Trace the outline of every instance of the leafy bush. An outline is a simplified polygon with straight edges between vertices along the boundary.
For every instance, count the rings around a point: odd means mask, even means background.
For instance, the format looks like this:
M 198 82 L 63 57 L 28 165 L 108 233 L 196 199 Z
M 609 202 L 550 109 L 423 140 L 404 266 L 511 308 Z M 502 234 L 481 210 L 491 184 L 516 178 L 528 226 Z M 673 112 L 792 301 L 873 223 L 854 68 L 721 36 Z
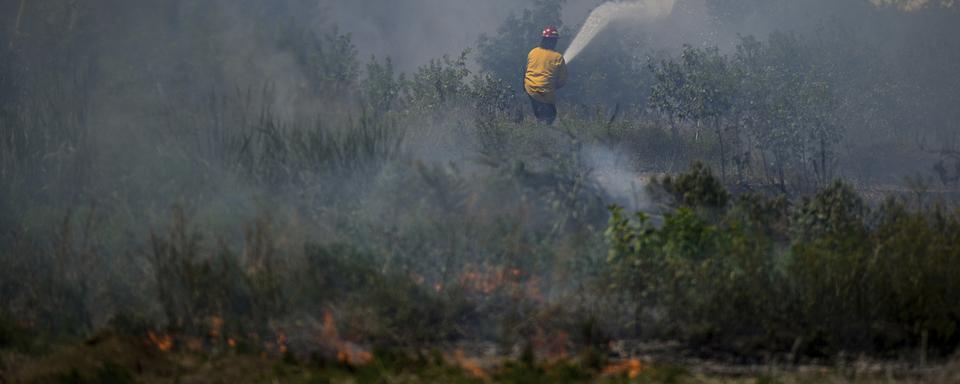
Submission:
M 667 332 L 690 340 L 740 348 L 742 353 L 757 349 L 782 351 L 802 343 L 801 351 L 813 355 L 833 354 L 842 349 L 880 352 L 921 343 L 946 354 L 955 345 L 960 303 L 947 297 L 960 273 L 953 267 L 959 246 L 955 233 L 960 217 L 938 209 L 928 212 L 908 212 L 901 203 L 889 202 L 872 211 L 850 187 L 838 182 L 792 208 L 785 200 L 755 196 L 743 197 L 730 207 L 713 204 L 720 212 L 695 211 L 685 204 L 665 215 L 661 226 L 655 226 L 646 214 L 639 213 L 635 219 L 627 218 L 622 208 L 614 207 L 606 234 L 610 247 L 609 265 L 612 281 L 630 297 L 637 308 L 663 312 L 663 318 L 637 315 L 650 329 L 664 326 L 657 321 L 668 321 Z M 716 191 L 716 181 L 698 165 L 688 174 L 679 176 L 683 191 L 713 191 L 706 196 L 724 195 L 727 191 Z M 676 195 L 677 200 L 703 205 L 703 199 L 691 199 L 689 193 Z
M 341 97 L 345 93 L 353 93 L 359 74 L 359 64 L 356 50 L 349 35 L 340 34 L 335 30 L 329 33 L 319 35 L 305 28 L 298 30 L 296 25 L 291 25 L 280 37 L 280 47 L 291 51 L 297 63 L 302 69 L 308 81 L 308 89 L 315 94 L 328 97 Z
M 471 86 L 472 93 L 471 98 L 474 104 L 475 123 L 478 130 L 489 129 L 491 125 L 501 123 L 506 119 L 513 118 L 518 120 L 522 113 L 522 108 L 516 90 L 510 84 L 487 73 L 474 76 Z
M 695 162 L 688 173 L 681 174 L 675 178 L 671 176 L 665 176 L 655 184 L 652 188 L 660 187 L 673 198 L 677 204 L 688 207 L 721 208 L 725 207 L 730 196 L 719 180 L 713 176 L 712 172 L 702 162 Z
M 458 105 L 466 100 L 470 93 L 469 86 L 467 82 L 470 72 L 467 68 L 467 57 L 470 51 L 466 51 L 456 58 L 445 56 L 439 60 L 431 60 L 429 64 L 420 67 L 412 77 L 409 87 L 409 98 L 412 105 L 423 110 L 435 112 L 452 105 Z
M 361 94 L 368 107 L 371 108 L 374 114 L 382 114 L 390 111 L 397 107 L 396 105 L 403 93 L 406 81 L 403 73 L 396 75 L 390 58 L 386 58 L 382 64 L 373 56 L 368 64 L 365 76 L 360 84 Z
M 650 64 L 656 80 L 650 95 L 649 102 L 651 107 L 666 114 L 680 123 L 688 120 L 697 126 L 697 137 L 702 124 L 707 124 L 715 131 L 720 147 L 721 178 L 725 178 L 726 155 L 724 145 L 725 120 L 731 113 L 737 90 L 737 75 L 725 58 L 721 56 L 718 49 L 701 49 L 685 46 L 678 62 L 664 61 L 658 64 Z
M 727 58 L 715 48 L 703 49 L 686 46 L 679 57 L 650 62 L 649 69 L 656 78 L 649 97 L 649 108 L 669 117 L 675 141 L 679 141 L 680 128 L 686 124 L 694 126 L 697 139 L 704 124 L 715 131 L 722 180 L 726 180 L 726 167 L 728 155 L 734 160 L 740 180 L 744 180 L 748 169 L 758 170 L 760 176 L 779 185 L 786 192 L 789 180 L 792 189 L 802 189 L 809 185 L 824 186 L 832 178 L 836 160 L 834 146 L 842 140 L 843 132 L 835 112 L 839 103 L 835 98 L 835 83 L 830 77 L 831 64 L 822 62 L 796 35 L 773 32 L 765 43 L 750 37 L 742 37 L 735 56 Z

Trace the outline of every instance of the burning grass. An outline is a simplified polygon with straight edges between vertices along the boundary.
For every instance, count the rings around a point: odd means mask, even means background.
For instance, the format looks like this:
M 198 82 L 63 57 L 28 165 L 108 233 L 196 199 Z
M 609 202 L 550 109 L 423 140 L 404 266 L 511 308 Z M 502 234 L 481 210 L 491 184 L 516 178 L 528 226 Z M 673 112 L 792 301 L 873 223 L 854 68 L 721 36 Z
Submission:
M 728 373 L 702 372 L 695 366 L 689 369 L 665 363 L 653 363 L 633 358 L 594 366 L 586 356 L 552 361 L 531 360 L 523 355 L 517 359 L 471 357 L 461 348 L 446 353 L 378 350 L 362 363 L 276 357 L 233 350 L 224 352 L 195 352 L 178 350 L 160 351 L 148 337 L 130 337 L 112 333 L 103 333 L 82 343 L 62 346 L 42 357 L 17 356 L 15 368 L 0 366 L 0 377 L 16 383 L 152 383 L 170 382 L 195 383 L 227 380 L 238 383 L 280 382 L 295 383 L 371 383 L 384 382 L 407 383 L 611 383 L 805 383 L 820 382 L 843 383 L 911 383 L 920 382 L 947 383 L 956 378 L 957 371 L 949 367 L 920 373 L 853 373 L 833 367 L 806 367 L 798 370 L 784 371 L 772 366 L 753 372 Z M 5 352 L 2 362 L 14 361 Z
M 830 362 L 853 353 L 918 363 L 947 358 L 959 344 L 960 306 L 952 293 L 960 290 L 958 215 L 946 207 L 899 200 L 872 208 L 841 183 L 805 200 L 757 194 L 730 196 L 724 183 L 734 179 L 748 187 L 775 170 L 751 170 L 749 157 L 735 178 L 715 178 L 705 165 L 660 183 L 661 190 L 632 189 L 634 205 L 645 204 L 651 215 L 630 216 L 625 210 L 605 210 L 613 195 L 594 175 L 637 181 L 636 169 L 660 173 L 696 157 L 725 163 L 721 138 L 699 134 L 699 123 L 569 112 L 556 128 L 525 122 L 509 84 L 485 74 L 472 78 L 465 57 L 431 62 L 408 80 L 374 59 L 361 85 L 354 71 L 316 80 L 318 116 L 283 118 L 273 110 L 274 90 L 198 93 L 205 103 L 174 100 L 128 142 L 92 130 L 85 118 L 92 90 L 81 84 L 62 83 L 71 90 L 42 103 L 26 94 L 2 114 L 0 159 L 0 349 L 14 360 L 3 360 L 0 383 L 12 374 L 16 381 L 172 381 L 409 382 L 708 382 L 713 379 L 640 354 L 611 347 L 629 339 L 677 341 L 688 350 L 734 362 L 773 366 Z M 348 36 L 325 36 L 300 52 L 307 68 L 356 68 Z M 609 169 L 595 157 L 619 157 L 605 152 L 623 152 L 627 170 Z M 333 43 L 340 56 L 304 54 Z M 779 169 L 781 190 L 795 178 Z M 359 85 L 360 93 L 329 97 Z M 103 329 L 115 330 L 78 344 Z M 119 144 L 131 144 L 114 159 Z

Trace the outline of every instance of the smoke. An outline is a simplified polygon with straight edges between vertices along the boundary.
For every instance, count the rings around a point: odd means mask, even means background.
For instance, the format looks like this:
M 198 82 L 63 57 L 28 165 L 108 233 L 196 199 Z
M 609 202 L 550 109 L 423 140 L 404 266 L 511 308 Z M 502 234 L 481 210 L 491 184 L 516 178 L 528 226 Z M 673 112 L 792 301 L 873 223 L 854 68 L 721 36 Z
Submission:
M 528 6 L 529 2 L 510 0 L 489 0 L 481 1 L 459 0 L 373 0 L 355 1 L 325 0 L 330 19 L 340 31 L 350 33 L 363 59 L 374 55 L 381 58 L 389 56 L 400 71 L 411 72 L 428 61 L 446 54 L 455 55 L 472 46 L 482 33 L 492 33 L 507 16 Z
M 638 0 L 629 2 L 608 2 L 596 8 L 590 15 L 564 55 L 565 60 L 569 63 L 605 28 L 613 22 L 618 21 L 628 21 L 640 23 L 655 20 L 669 15 L 673 11 L 675 0 Z
M 593 145 L 582 148 L 581 154 L 593 179 L 606 194 L 612 202 L 620 205 L 632 211 L 649 211 L 655 206 L 647 192 L 648 179 L 629 166 L 629 157 L 603 146 Z
M 4 173 L 0 204 L 0 233 L 12 233 L 22 227 L 54 239 L 56 209 L 70 210 L 89 200 L 104 219 L 101 261 L 95 281 L 110 282 L 101 292 L 142 292 L 144 259 L 124 257 L 140 247 L 140 237 L 166 223 L 171 204 L 190 207 L 198 227 L 234 247 L 246 246 L 238 224 L 266 212 L 280 236 L 276 243 L 294 256 L 305 242 L 345 241 L 383 250 L 390 257 L 430 271 L 453 260 L 484 260 L 526 248 L 520 241 L 507 252 L 499 248 L 512 233 L 508 220 L 532 227 L 552 225 L 556 218 L 528 207 L 564 201 L 551 197 L 563 193 L 548 164 L 535 164 L 534 153 L 557 153 L 567 148 L 542 139 L 532 126 L 504 124 L 488 135 L 506 155 L 496 169 L 473 159 L 485 157 L 472 112 L 411 109 L 398 124 L 370 130 L 357 105 L 355 80 L 332 96 L 318 93 L 317 77 L 340 67 L 342 55 L 320 49 L 302 36 L 305 29 L 324 37 L 334 28 L 349 35 L 360 56 L 347 75 L 364 78 L 363 60 L 391 56 L 396 69 L 407 73 L 444 54 L 456 54 L 474 46 L 480 34 L 495 32 L 510 13 L 531 5 L 533 0 L 319 0 L 202 0 L 73 2 L 59 14 L 58 0 L 37 0 L 30 2 L 0 2 L 0 14 L 10 16 L 0 27 L 0 40 L 24 61 L 5 63 L 0 53 L 0 127 L 20 124 L 19 116 L 4 121 L 4 113 L 45 105 L 31 119 L 44 120 L 18 129 L 34 140 L 57 135 L 86 137 L 36 144 L 35 157 L 23 156 L 16 180 Z M 643 66 L 650 51 L 677 51 L 682 45 L 715 46 L 730 54 L 740 35 L 763 37 L 777 28 L 834 43 L 816 54 L 839 68 L 831 81 L 849 83 L 840 98 L 847 138 L 843 166 L 850 174 L 894 178 L 934 163 L 911 144 L 926 138 L 933 150 L 960 148 L 960 81 L 954 72 L 960 59 L 956 13 L 935 14 L 933 1 L 909 1 L 899 10 L 873 7 L 887 0 L 638 0 L 605 2 L 589 12 L 598 0 L 568 0 L 564 12 L 569 26 L 586 20 L 565 55 L 572 62 L 589 46 L 621 49 L 618 63 L 608 55 L 580 59 L 572 78 L 592 84 L 598 92 L 583 97 L 584 104 L 612 103 L 595 96 L 622 93 L 630 103 L 644 100 Z M 638 163 L 672 151 L 658 135 L 638 136 L 632 143 L 587 146 L 578 153 L 577 182 L 585 169 L 610 201 L 632 210 L 657 211 L 646 189 L 650 174 L 668 167 Z M 382 167 L 369 167 L 359 154 L 348 176 L 325 171 L 324 152 L 343 152 L 285 129 L 319 126 L 351 138 L 403 131 L 402 149 L 386 154 Z M 21 72 L 33 74 L 21 86 L 37 96 L 23 99 L 2 84 Z M 689 156 L 705 156 L 696 142 Z M 527 161 L 526 169 L 515 167 L 514 157 Z M 394 133 L 373 144 L 392 144 Z M 650 142 L 650 156 L 637 148 Z M 642 31 L 624 35 L 619 28 Z
M 889 6 L 895 6 L 907 12 L 915 12 L 926 8 L 938 3 L 939 2 L 928 0 L 870 0 L 871 3 L 878 7 Z M 946 8 L 952 8 L 955 4 L 954 0 L 941 0 L 938 4 Z

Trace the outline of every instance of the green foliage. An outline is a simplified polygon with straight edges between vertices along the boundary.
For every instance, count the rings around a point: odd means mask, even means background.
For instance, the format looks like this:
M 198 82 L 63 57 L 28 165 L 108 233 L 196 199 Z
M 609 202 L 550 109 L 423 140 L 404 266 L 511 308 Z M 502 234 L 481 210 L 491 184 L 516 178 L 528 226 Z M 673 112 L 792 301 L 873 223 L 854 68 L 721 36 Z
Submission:
M 726 151 L 724 134 L 737 94 L 738 78 L 725 57 L 721 56 L 718 49 L 701 49 L 685 46 L 678 62 L 664 61 L 650 66 L 656 80 L 649 98 L 649 106 L 665 114 L 681 123 L 688 120 L 697 125 L 697 138 L 701 124 L 706 124 L 713 128 L 717 136 L 720 150 L 721 178 L 726 179 Z
M 784 195 L 770 196 L 756 192 L 743 194 L 737 197 L 727 214 L 730 220 L 743 226 L 744 230 L 769 239 L 782 240 L 788 237 L 790 222 L 789 223 L 791 203 Z
M 675 213 L 666 215 L 662 228 L 654 228 L 644 215 L 639 215 L 637 221 L 625 220 L 620 209 L 616 207 L 606 234 L 612 248 L 608 261 L 612 268 L 613 280 L 621 285 L 621 289 L 638 290 L 631 294 L 639 308 L 661 308 L 672 323 L 670 329 L 685 338 L 729 341 L 728 336 L 747 330 L 759 331 L 766 326 L 762 317 L 767 314 L 767 302 L 752 295 L 771 287 L 769 280 L 772 266 L 765 252 L 768 246 L 763 240 L 751 238 L 736 227 L 723 227 L 710 224 L 688 208 L 681 208 Z
M 471 84 L 474 115 L 474 119 L 478 130 L 486 130 L 497 129 L 493 126 L 501 123 L 512 114 L 521 114 L 522 110 L 520 100 L 517 96 L 517 91 L 507 82 L 488 73 L 476 75 Z
M 678 62 L 666 61 L 650 65 L 657 81 L 652 90 L 649 101 L 651 106 L 681 121 L 688 119 L 698 124 L 705 122 L 710 124 L 724 116 L 730 111 L 737 81 L 725 57 L 721 56 L 718 49 L 701 49 L 686 45 Z
M 279 46 L 283 49 L 289 49 L 292 53 L 307 79 L 308 83 L 308 89 L 315 94 L 329 97 L 340 96 L 347 92 L 353 92 L 359 73 L 359 65 L 356 49 L 353 44 L 350 35 L 340 34 L 335 30 L 330 33 L 319 35 L 307 29 L 298 30 L 292 25 L 281 38 Z
M 666 175 L 650 188 L 662 188 L 678 205 L 690 207 L 719 208 L 725 207 L 730 196 L 719 180 L 714 176 L 707 166 L 700 162 L 695 162 L 689 172 L 681 174 L 675 177 Z
M 362 88 L 363 94 L 368 96 L 367 107 L 360 110 L 357 117 L 349 113 L 328 118 L 288 123 L 268 102 L 257 99 L 269 99 L 274 95 L 268 87 L 261 96 L 253 96 L 250 92 L 232 96 L 212 95 L 209 103 L 197 107 L 196 115 L 210 116 L 212 121 L 185 116 L 181 124 L 196 129 L 171 131 L 164 139 L 172 141 L 171 145 L 192 148 L 190 161 L 218 170 L 223 169 L 263 186 L 280 186 L 312 184 L 318 177 L 341 176 L 347 174 L 373 172 L 387 162 L 400 156 L 405 132 L 388 112 L 396 102 L 402 79 L 389 80 L 390 70 L 371 62 L 376 79 L 367 79 Z
M 958 283 L 955 277 L 959 273 L 956 261 L 960 256 L 960 249 L 957 244 L 960 221 L 956 215 L 944 213 L 938 208 L 926 214 L 908 211 L 901 202 L 889 201 L 879 210 L 880 218 L 871 239 L 883 253 L 885 257 L 872 260 L 876 264 L 869 272 L 877 273 L 871 277 L 877 298 L 891 298 L 874 303 L 881 314 L 897 320 L 904 328 L 899 331 L 914 337 L 928 329 L 935 338 L 954 339 L 957 332 L 958 309 L 956 305 L 956 298 L 949 292 L 954 292 Z
M 388 112 L 397 107 L 397 103 L 402 94 L 406 80 L 404 74 L 396 75 L 392 62 L 389 58 L 386 58 L 382 64 L 373 56 L 367 66 L 365 76 L 360 85 L 361 94 L 368 106 L 376 114 L 380 114 Z
M 469 50 L 463 52 L 459 57 L 453 58 L 446 56 L 439 60 L 432 60 L 426 65 L 420 67 L 412 77 L 409 87 L 410 101 L 413 106 L 429 111 L 437 111 L 463 101 L 469 96 L 470 90 L 467 81 L 471 71 L 466 67 Z
M 691 375 L 685 368 L 673 365 L 662 365 L 642 372 L 638 378 L 638 382 L 643 383 L 656 383 L 671 384 L 684 383 Z
M 662 311 L 675 335 L 701 343 L 739 346 L 742 350 L 786 348 L 800 339 L 802 352 L 815 355 L 832 354 L 839 350 L 881 351 L 918 343 L 922 334 L 930 334 L 930 345 L 939 348 L 954 343 L 960 303 L 948 297 L 960 272 L 954 267 L 957 256 L 956 230 L 960 217 L 937 209 L 926 212 L 908 212 L 901 203 L 889 202 L 871 211 L 850 187 L 838 182 L 792 208 L 783 198 L 743 197 L 730 206 L 714 206 L 721 211 L 697 212 L 686 205 L 664 215 L 663 223 L 656 227 L 644 213 L 631 220 L 620 207 L 612 207 L 612 216 L 606 232 L 609 248 L 610 279 L 619 290 L 626 290 L 636 307 Z M 658 327 L 656 318 L 643 318 L 647 327 Z
M 787 169 L 802 170 L 811 170 L 815 177 L 817 185 L 824 186 L 832 177 L 834 154 L 832 148 L 842 137 L 842 129 L 837 123 L 833 112 L 837 105 L 831 83 L 827 81 L 827 66 L 816 61 L 818 57 L 793 34 L 773 33 L 765 44 L 751 37 L 742 38 L 733 61 L 739 70 L 741 94 L 740 102 L 734 107 L 736 112 L 736 123 L 744 127 L 748 142 L 754 143 L 755 148 L 748 148 L 764 159 L 773 159 L 773 168 L 763 171 L 785 188 Z
M 746 169 L 757 167 L 768 180 L 775 181 L 786 191 L 789 177 L 798 188 L 811 184 L 823 187 L 832 177 L 837 155 L 832 148 L 843 138 L 836 114 L 838 102 L 835 97 L 834 82 L 829 76 L 834 65 L 821 60 L 796 35 L 773 32 L 765 44 L 752 37 L 742 37 L 736 53 L 732 58 L 721 55 L 717 48 L 703 49 L 686 46 L 678 58 L 650 62 L 649 67 L 655 78 L 648 106 L 670 118 L 674 129 L 674 140 L 679 140 L 676 126 L 688 123 L 695 126 L 698 138 L 702 124 L 712 128 L 717 136 L 722 179 L 726 179 L 727 152 L 731 151 L 741 178 Z
M 856 194 L 850 186 L 841 182 L 835 182 L 834 184 L 818 192 L 814 198 L 805 200 L 798 206 L 793 219 L 794 237 L 798 244 L 829 238 L 835 234 L 837 239 L 848 239 L 853 242 L 857 242 L 864 237 L 866 229 L 864 225 L 866 207 L 861 197 Z

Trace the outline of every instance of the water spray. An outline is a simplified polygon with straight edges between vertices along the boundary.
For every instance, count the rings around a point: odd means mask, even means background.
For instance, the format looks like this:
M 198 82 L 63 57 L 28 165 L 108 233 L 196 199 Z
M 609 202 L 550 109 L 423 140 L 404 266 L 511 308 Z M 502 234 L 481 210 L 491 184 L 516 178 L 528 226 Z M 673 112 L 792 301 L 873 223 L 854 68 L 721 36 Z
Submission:
M 567 63 L 571 62 L 600 32 L 612 23 L 618 21 L 636 22 L 640 23 L 653 21 L 668 16 L 673 11 L 675 0 L 634 0 L 619 2 L 607 2 L 593 10 L 565 53 L 564 57 Z

